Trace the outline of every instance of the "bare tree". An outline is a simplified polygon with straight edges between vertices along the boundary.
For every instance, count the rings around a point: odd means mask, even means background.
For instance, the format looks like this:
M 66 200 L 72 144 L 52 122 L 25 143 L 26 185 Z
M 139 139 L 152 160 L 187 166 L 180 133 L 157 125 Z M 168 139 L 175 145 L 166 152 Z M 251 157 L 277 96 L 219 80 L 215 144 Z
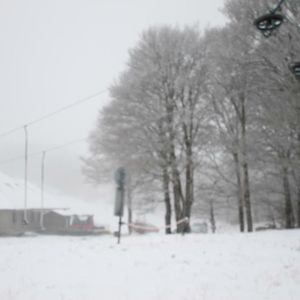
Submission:
M 201 98 L 205 77 L 205 71 L 201 38 L 199 32 L 193 28 L 181 29 L 166 26 L 159 28 L 151 28 L 144 32 L 138 45 L 130 51 L 130 57 L 127 70 L 121 75 L 119 80 L 111 88 L 112 103 L 101 113 L 97 127 L 91 135 L 90 141 L 92 156 L 87 162 L 89 166 L 93 167 L 91 162 L 99 155 L 107 157 L 116 164 L 130 165 L 135 174 L 145 174 L 161 183 L 166 209 L 166 232 L 170 233 L 172 202 L 173 197 L 175 216 L 177 222 L 191 215 L 191 210 L 194 199 L 194 178 L 195 158 L 194 149 L 199 142 L 200 130 L 206 121 L 204 116 L 205 104 Z M 178 222 L 177 231 L 190 231 L 190 225 Z M 93 176 L 93 172 L 86 173 Z

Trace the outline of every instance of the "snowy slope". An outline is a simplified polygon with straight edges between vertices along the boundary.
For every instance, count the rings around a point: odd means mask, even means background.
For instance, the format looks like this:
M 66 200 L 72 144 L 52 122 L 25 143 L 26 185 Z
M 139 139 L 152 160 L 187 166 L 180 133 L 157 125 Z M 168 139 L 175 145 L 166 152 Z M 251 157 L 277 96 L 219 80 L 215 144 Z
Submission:
M 51 300 L 55 299 L 72 300 L 191 300 L 298 300 L 300 293 L 300 230 L 282 231 L 247 234 L 215 234 L 182 236 L 178 235 L 167 236 L 159 235 L 124 237 L 118 246 L 113 236 L 89 237 L 64 237 L 46 236 L 0 239 L 1 256 L 0 261 L 0 300 Z
M 77 198 L 46 191 L 44 195 L 44 208 L 69 208 L 66 211 L 67 214 L 91 214 L 95 216 L 95 221 L 97 224 L 108 225 L 114 224 L 116 222 L 113 216 L 113 210 L 112 205 L 107 204 L 107 201 L 100 201 L 105 199 L 99 199 L 99 201 L 89 202 Z M 10 208 L 20 209 L 24 209 L 24 181 L 22 180 L 14 179 L 0 172 L 0 209 Z M 40 188 L 29 183 L 28 185 L 27 208 L 41 208 L 41 193 Z

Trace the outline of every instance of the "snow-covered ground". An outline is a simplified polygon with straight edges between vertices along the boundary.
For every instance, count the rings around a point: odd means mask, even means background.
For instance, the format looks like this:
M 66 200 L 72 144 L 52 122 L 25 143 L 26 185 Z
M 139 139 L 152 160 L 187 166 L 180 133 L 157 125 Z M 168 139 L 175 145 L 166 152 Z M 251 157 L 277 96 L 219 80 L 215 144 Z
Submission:
M 242 234 L 236 233 L 237 228 L 227 227 L 222 224 L 217 224 L 219 234 L 193 234 L 184 236 L 178 235 L 166 236 L 161 233 L 143 236 L 123 236 L 121 245 L 116 245 L 116 240 L 112 235 L 79 237 L 61 236 L 37 236 L 0 238 L 0 300 L 107 300 L 159 300 L 196 300 L 200 299 L 211 300 L 270 299 L 274 300 L 299 299 L 300 291 L 300 230 L 259 232 L 251 234 Z M 56 208 L 69 208 L 68 212 L 79 214 L 93 214 L 97 223 L 107 225 L 112 231 L 116 229 L 118 219 L 113 216 L 113 192 L 97 202 L 89 202 L 47 191 L 45 195 L 45 207 Z M 24 183 L 0 173 L 0 208 L 23 208 Z M 29 184 L 28 189 L 28 208 L 40 208 L 40 188 Z M 158 212 L 147 216 L 145 220 L 159 227 L 163 226 L 163 215 Z
M 0 300 L 97 300 L 101 299 L 122 300 L 153 300 L 157 299 L 166 300 L 205 300 L 239 300 L 243 299 L 298 300 L 300 293 L 300 230 L 283 230 L 245 234 L 193 234 L 184 236 L 178 235 L 167 236 L 159 234 L 144 236 L 124 236 L 120 245 L 116 244 L 116 239 L 111 236 L 83 237 L 43 236 L 0 239 Z

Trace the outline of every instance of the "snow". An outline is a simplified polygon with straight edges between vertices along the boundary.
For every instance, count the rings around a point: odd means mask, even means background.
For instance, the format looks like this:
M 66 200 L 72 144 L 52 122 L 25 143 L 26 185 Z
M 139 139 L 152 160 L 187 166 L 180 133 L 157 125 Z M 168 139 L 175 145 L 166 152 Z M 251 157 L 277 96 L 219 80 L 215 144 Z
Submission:
M 278 300 L 287 299 L 294 300 L 299 299 L 300 291 L 300 230 L 281 230 L 246 234 L 233 233 L 229 234 L 199 234 L 166 236 L 161 234 L 122 237 L 120 246 L 116 242 L 116 238 L 109 236 L 88 237 L 44 236 L 13 238 L 0 238 L 1 253 L 0 262 L 0 300 L 51 300 L 55 299 L 72 300 L 89 300 L 104 299 L 153 300 L 157 299 L 166 300 L 196 300 L 200 299 L 213 300 L 267 299 Z
M 267 300 L 298 299 L 300 292 L 300 230 L 283 230 L 243 234 L 237 233 L 237 227 L 222 224 L 217 224 L 218 234 L 199 234 L 166 236 L 162 233 L 142 236 L 123 236 L 120 246 L 112 235 L 79 237 L 69 236 L 53 236 L 35 235 L 20 237 L 0 237 L 0 300 L 49 300 L 51 299 L 76 300 L 116 299 L 121 300 L 156 300 L 196 300 L 200 299 L 211 300 L 263 299 Z M 99 199 L 99 202 L 88 202 L 47 191 L 45 195 L 45 207 L 56 208 L 71 208 L 67 210 L 58 210 L 66 214 L 93 214 L 98 225 L 109 225 L 112 232 L 117 226 L 118 218 L 113 217 L 113 205 Z M 0 208 L 23 208 L 24 183 L 0 173 Z M 28 185 L 28 208 L 40 208 L 40 188 L 33 185 Z M 160 227 L 163 226 L 163 214 L 147 214 L 143 220 Z M 127 231 L 124 225 L 123 232 Z

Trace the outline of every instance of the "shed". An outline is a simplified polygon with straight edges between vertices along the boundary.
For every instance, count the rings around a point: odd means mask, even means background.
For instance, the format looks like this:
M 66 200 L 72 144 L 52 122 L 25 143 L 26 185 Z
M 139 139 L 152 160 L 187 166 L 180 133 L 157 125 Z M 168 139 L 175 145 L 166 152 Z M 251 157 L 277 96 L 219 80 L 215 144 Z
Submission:
M 63 214 L 56 210 L 57 211 L 50 211 L 45 214 L 43 220 L 43 224 L 45 232 L 52 233 L 60 233 L 58 234 L 66 233 L 69 229 L 70 220 L 70 216 L 66 215 Z
M 27 219 L 28 222 L 25 222 L 24 217 L 25 212 L 24 209 L 0 209 L 0 235 L 21 235 L 29 231 L 38 231 L 41 229 L 40 222 L 40 218 L 42 210 L 40 209 L 26 209 Z

